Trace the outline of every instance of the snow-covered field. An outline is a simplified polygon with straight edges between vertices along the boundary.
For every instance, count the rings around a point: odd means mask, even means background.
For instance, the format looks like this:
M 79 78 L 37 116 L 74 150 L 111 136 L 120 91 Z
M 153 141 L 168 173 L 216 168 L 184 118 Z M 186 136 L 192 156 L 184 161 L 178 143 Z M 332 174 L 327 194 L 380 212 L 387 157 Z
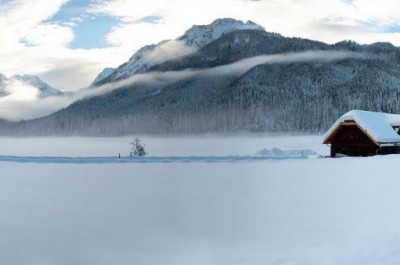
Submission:
M 0 139 L 0 264 L 47 265 L 95 265 L 161 264 L 165 265 L 252 264 L 400 264 L 400 173 L 396 166 L 400 161 L 400 156 L 395 155 L 365 158 L 320 158 L 309 150 L 324 156 L 329 154 L 329 148 L 321 144 L 322 136 L 285 136 L 250 136 L 142 138 L 149 155 L 145 163 L 129 162 L 120 163 L 129 153 L 131 138 L 62 138 Z M 103 158 L 100 162 L 90 157 Z M 78 157 L 71 161 L 61 160 Z

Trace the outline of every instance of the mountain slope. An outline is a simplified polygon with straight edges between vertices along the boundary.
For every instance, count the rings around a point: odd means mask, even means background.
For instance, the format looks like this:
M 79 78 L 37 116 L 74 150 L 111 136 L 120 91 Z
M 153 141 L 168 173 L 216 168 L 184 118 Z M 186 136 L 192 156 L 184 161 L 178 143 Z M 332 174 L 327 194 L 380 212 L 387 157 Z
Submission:
M 343 113 L 353 109 L 362 109 L 375 111 L 400 112 L 400 50 L 387 42 L 364 45 L 346 41 L 331 45 L 315 41 L 296 38 L 287 38 L 275 33 L 269 33 L 262 30 L 240 29 L 222 35 L 193 53 L 177 58 L 172 58 L 151 67 L 142 74 L 135 74 L 131 81 L 123 83 L 122 87 L 101 95 L 83 99 L 72 104 L 68 107 L 46 117 L 30 121 L 0 126 L 0 134 L 111 135 L 142 134 L 147 133 L 189 133 L 255 131 L 260 132 L 323 132 Z
M 173 59 L 153 67 L 150 71 L 174 71 L 188 69 L 202 69 L 232 63 L 239 60 L 260 55 L 277 54 L 292 52 L 298 52 L 310 50 L 321 50 L 328 49 L 328 45 L 320 42 L 295 38 L 287 38 L 275 33 L 269 33 L 264 31 L 244 30 L 229 33 L 202 48 L 199 52 L 183 57 L 177 59 Z
M 96 77 L 93 81 L 91 85 L 92 87 L 94 86 L 102 80 L 110 76 L 116 69 L 114 68 L 106 68 L 102 70 Z
M 19 124 L 19 131 L 43 134 L 72 135 L 78 134 L 93 135 L 116 135 L 152 133 L 188 133 L 245 131 L 270 132 L 323 132 L 344 112 L 350 109 L 366 109 L 380 111 L 397 112 L 400 108 L 399 96 L 400 66 L 394 63 L 377 59 L 356 59 L 352 58 L 332 62 L 316 61 L 263 64 L 255 67 L 243 74 L 218 76 L 200 73 L 160 87 L 152 84 L 136 84 L 125 87 L 104 95 L 90 98 L 74 103 L 67 108 L 45 118 Z
M 210 43 L 231 32 L 238 31 L 251 30 L 264 32 L 264 28 L 250 21 L 246 23 L 228 18 L 226 19 L 218 19 L 209 25 L 194 26 L 188 30 L 181 36 L 174 40 L 164 41 L 156 45 L 147 45 L 137 51 L 127 62 L 110 72 L 107 71 L 108 75 L 104 75 L 104 70 L 98 75 L 92 85 L 93 86 L 99 86 L 103 84 L 118 81 L 129 77 L 138 73 L 142 73 L 163 62 L 195 53 L 200 48 L 202 48 Z

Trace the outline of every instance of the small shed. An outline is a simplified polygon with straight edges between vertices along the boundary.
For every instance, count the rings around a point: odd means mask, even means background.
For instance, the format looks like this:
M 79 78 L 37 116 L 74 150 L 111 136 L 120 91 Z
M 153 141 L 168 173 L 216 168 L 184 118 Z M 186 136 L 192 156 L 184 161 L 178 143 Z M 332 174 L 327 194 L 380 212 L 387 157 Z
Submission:
M 323 143 L 331 146 L 331 157 L 346 156 L 371 156 L 381 154 L 400 154 L 400 137 L 399 133 L 400 123 L 400 115 L 378 112 L 374 112 L 358 110 L 352 110 L 339 118 L 327 132 L 325 135 Z

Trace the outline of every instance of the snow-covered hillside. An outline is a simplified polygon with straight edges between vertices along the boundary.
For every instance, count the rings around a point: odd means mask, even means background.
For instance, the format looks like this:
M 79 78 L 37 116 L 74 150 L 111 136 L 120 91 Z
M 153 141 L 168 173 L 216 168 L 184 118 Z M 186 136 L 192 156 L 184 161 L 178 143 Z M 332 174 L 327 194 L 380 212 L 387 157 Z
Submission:
M 379 43 L 363 45 L 350 41 L 344 41 L 333 45 L 306 39 L 286 37 L 276 33 L 269 33 L 251 22 L 245 23 L 231 19 L 220 19 L 207 26 L 194 26 L 179 38 L 154 45 L 145 46 L 132 56 L 128 62 L 114 70 L 108 69 L 102 73 L 93 85 L 96 89 L 81 90 L 73 96 L 66 95 L 59 105 L 54 103 L 55 96 L 48 100 L 39 100 L 41 111 L 33 116 L 27 103 L 17 107 L 12 101 L 7 107 L 0 103 L 0 118 L 14 120 L 35 118 L 49 114 L 45 117 L 21 123 L 5 123 L 0 126 L 0 135 L 88 135 L 95 136 L 128 135 L 132 133 L 154 134 L 177 133 L 189 134 L 209 132 L 294 132 L 321 133 L 326 131 L 342 114 L 354 109 L 400 113 L 400 103 L 398 97 L 400 90 L 400 49 L 388 43 Z M 25 86 L 13 86 L 20 92 L 16 98 L 35 98 L 39 90 L 30 85 L 30 93 L 26 93 Z M 15 117 L 22 107 L 29 110 Z M 113 84 L 99 86 L 109 82 Z
M 224 35 L 233 31 L 248 30 L 255 30 L 264 31 L 264 28 L 250 21 L 246 23 L 230 18 L 226 18 L 224 19 L 219 19 L 208 25 L 198 25 L 194 26 L 188 30 L 181 36 L 175 40 L 170 40 L 164 41 L 156 45 L 154 44 L 145 46 L 137 51 L 128 61 L 112 71 L 105 69 L 97 76 L 92 84 L 92 86 L 100 85 L 107 82 L 111 82 L 130 77 L 135 74 L 144 72 L 156 65 L 171 59 L 190 54 L 212 42 Z
M 128 61 L 112 71 L 109 72 L 108 75 L 104 75 L 104 69 L 96 78 L 92 85 L 96 85 L 102 83 L 106 79 L 112 81 L 121 79 L 126 78 L 134 74 L 144 72 L 156 64 L 158 60 L 150 60 L 146 56 L 156 49 L 157 45 L 147 45 L 138 50 Z M 102 79 L 101 75 L 105 76 Z
M 0 162 L 1 171 L 0 182 L 0 235 L 0 263 L 18 265 L 49 264 L 67 265 L 106 264 L 120 265 L 127 264 L 203 265 L 256 264 L 400 264 L 400 212 L 398 208 L 400 180 L 397 170 L 390 170 L 398 161 L 398 155 L 376 157 L 331 159 L 327 158 L 216 162 L 211 160 L 199 163 L 173 162 L 110 164 L 86 163 L 80 164 Z M 263 136 L 249 137 L 236 137 L 142 138 L 151 155 L 194 155 L 253 154 L 258 150 L 278 148 L 290 150 L 306 148 L 325 155 L 328 149 L 321 144 L 322 136 L 274 137 Z M 1 154 L 49 156 L 66 155 L 114 155 L 117 161 L 117 152 L 129 152 L 129 138 L 70 138 L 0 139 Z
M 115 71 L 115 68 L 106 68 L 102 70 L 97 76 L 92 83 L 92 85 L 97 83 L 101 80 L 106 78 Z

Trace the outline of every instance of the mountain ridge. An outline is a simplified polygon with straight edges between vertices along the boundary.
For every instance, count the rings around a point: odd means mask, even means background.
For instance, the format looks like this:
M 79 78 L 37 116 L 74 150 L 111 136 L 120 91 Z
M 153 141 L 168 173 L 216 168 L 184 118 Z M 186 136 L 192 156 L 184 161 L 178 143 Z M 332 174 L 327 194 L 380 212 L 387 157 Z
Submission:
M 154 65 L 142 73 L 135 73 L 126 77 L 134 77 L 121 83 L 112 83 L 121 86 L 109 92 L 77 101 L 69 106 L 45 117 L 34 120 L 0 126 L 0 134 L 69 135 L 108 135 L 229 132 L 297 132 L 320 133 L 327 129 L 341 114 L 351 109 L 361 109 L 396 113 L 400 111 L 400 49 L 388 43 L 376 43 L 369 45 L 363 45 L 350 41 L 344 41 L 333 44 L 298 38 L 290 38 L 260 30 L 244 29 L 226 33 L 192 53 L 172 58 Z M 243 67 L 244 60 L 259 60 L 259 56 L 264 56 L 265 61 L 256 61 Z M 333 56 L 331 60 L 322 59 L 324 52 Z M 230 71 L 233 67 L 241 67 L 242 71 Z
M 198 49 L 203 47 L 224 35 L 231 32 L 241 30 L 254 30 L 265 31 L 263 27 L 250 21 L 244 23 L 241 21 L 229 18 L 222 19 L 218 19 L 208 25 L 194 25 L 181 36 L 174 40 L 166 40 L 156 44 L 146 45 L 133 54 L 129 60 L 118 67 L 112 72 L 104 76 L 105 69 L 97 76 L 91 86 L 93 87 L 121 80 L 138 73 L 142 73 L 147 71 L 153 67 L 159 64 L 172 59 L 177 58 L 193 53 Z M 160 49 L 168 45 L 171 46 L 179 46 L 177 53 L 162 59 L 152 57 L 151 54 Z

